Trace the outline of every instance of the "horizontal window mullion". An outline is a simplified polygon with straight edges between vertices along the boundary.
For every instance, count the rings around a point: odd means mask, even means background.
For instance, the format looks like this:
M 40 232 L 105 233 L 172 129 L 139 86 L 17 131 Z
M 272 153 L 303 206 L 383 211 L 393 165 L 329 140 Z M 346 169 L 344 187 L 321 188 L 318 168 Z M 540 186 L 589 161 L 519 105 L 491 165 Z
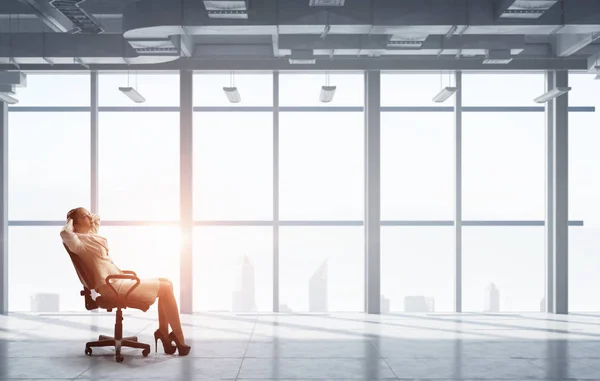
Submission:
M 290 221 L 279 221 L 279 226 L 363 226 L 365 221 L 355 220 L 312 220 Z M 544 221 L 540 220 L 479 220 L 477 221 L 463 221 L 462 226 L 495 226 L 499 227 L 504 226 L 544 226 Z M 407 220 L 386 220 L 381 222 L 381 226 L 453 226 L 454 222 L 450 220 L 425 220 L 421 221 Z M 275 221 L 256 221 L 232 220 L 230 221 L 194 221 L 194 226 L 271 226 L 275 224 Z M 180 221 L 116 221 L 111 220 L 100 222 L 104 226 L 169 226 L 178 225 Z M 13 220 L 10 220 L 8 226 L 63 226 L 65 221 L 14 220 Z M 569 226 L 584 226 L 584 221 L 580 220 L 569 221 Z

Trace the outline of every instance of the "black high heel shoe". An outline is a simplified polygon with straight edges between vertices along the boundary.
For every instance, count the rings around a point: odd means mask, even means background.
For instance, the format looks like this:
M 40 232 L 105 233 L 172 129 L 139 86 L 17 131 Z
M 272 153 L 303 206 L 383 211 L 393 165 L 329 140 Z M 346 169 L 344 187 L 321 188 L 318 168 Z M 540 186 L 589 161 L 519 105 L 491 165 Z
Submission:
M 191 349 L 191 346 L 187 345 L 181 345 L 173 331 L 169 335 L 169 339 L 173 342 L 175 342 L 177 350 L 180 356 L 184 356 L 188 355 Z
M 163 337 L 163 336 L 159 330 L 154 331 L 155 345 L 155 352 L 157 352 L 157 343 L 159 339 L 161 340 L 164 350 L 165 354 L 167 354 L 171 355 L 175 353 L 176 349 L 176 347 L 172 345 L 171 340 L 168 338 Z

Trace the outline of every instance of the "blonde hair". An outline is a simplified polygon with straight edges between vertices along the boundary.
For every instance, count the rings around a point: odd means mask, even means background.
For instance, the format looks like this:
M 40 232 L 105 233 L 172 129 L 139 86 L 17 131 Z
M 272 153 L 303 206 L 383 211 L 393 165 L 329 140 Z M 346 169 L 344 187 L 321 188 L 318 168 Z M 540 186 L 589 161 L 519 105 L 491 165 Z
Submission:
M 84 213 L 89 213 L 87 209 L 83 207 L 78 207 L 70 210 L 67 214 L 67 219 L 72 219 L 73 221 Z M 92 225 L 90 231 L 92 234 L 96 234 L 98 232 L 100 225 L 100 220 L 99 216 L 90 213 L 92 217 Z

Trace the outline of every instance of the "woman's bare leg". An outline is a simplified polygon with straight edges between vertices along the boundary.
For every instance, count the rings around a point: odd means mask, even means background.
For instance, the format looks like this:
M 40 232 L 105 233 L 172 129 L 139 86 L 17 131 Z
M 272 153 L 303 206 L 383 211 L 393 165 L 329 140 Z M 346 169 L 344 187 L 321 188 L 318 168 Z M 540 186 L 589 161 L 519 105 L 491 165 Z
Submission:
M 164 303 L 162 298 L 159 298 L 158 303 L 158 312 L 159 330 L 163 337 L 167 339 L 169 332 L 169 324 L 166 313 L 165 312 L 165 308 Z M 169 280 L 161 278 L 160 280 L 162 284 L 163 281 L 171 282 Z
M 159 299 L 159 327 L 160 325 L 160 314 L 161 308 L 164 313 L 166 320 L 171 327 L 180 344 L 185 344 L 185 341 L 180 319 L 177 303 L 174 296 L 172 282 L 161 279 L 158 295 Z

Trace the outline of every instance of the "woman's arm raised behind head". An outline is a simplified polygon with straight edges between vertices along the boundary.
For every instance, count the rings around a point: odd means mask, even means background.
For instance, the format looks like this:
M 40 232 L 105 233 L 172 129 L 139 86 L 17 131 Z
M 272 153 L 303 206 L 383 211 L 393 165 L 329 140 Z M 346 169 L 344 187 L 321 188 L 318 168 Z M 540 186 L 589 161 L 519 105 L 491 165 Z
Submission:
M 64 226 L 61 230 L 60 235 L 64 244 L 69 248 L 69 250 L 76 254 L 81 254 L 83 250 L 83 244 L 80 240 L 78 236 L 74 232 L 73 225 L 73 221 L 70 217 Z

